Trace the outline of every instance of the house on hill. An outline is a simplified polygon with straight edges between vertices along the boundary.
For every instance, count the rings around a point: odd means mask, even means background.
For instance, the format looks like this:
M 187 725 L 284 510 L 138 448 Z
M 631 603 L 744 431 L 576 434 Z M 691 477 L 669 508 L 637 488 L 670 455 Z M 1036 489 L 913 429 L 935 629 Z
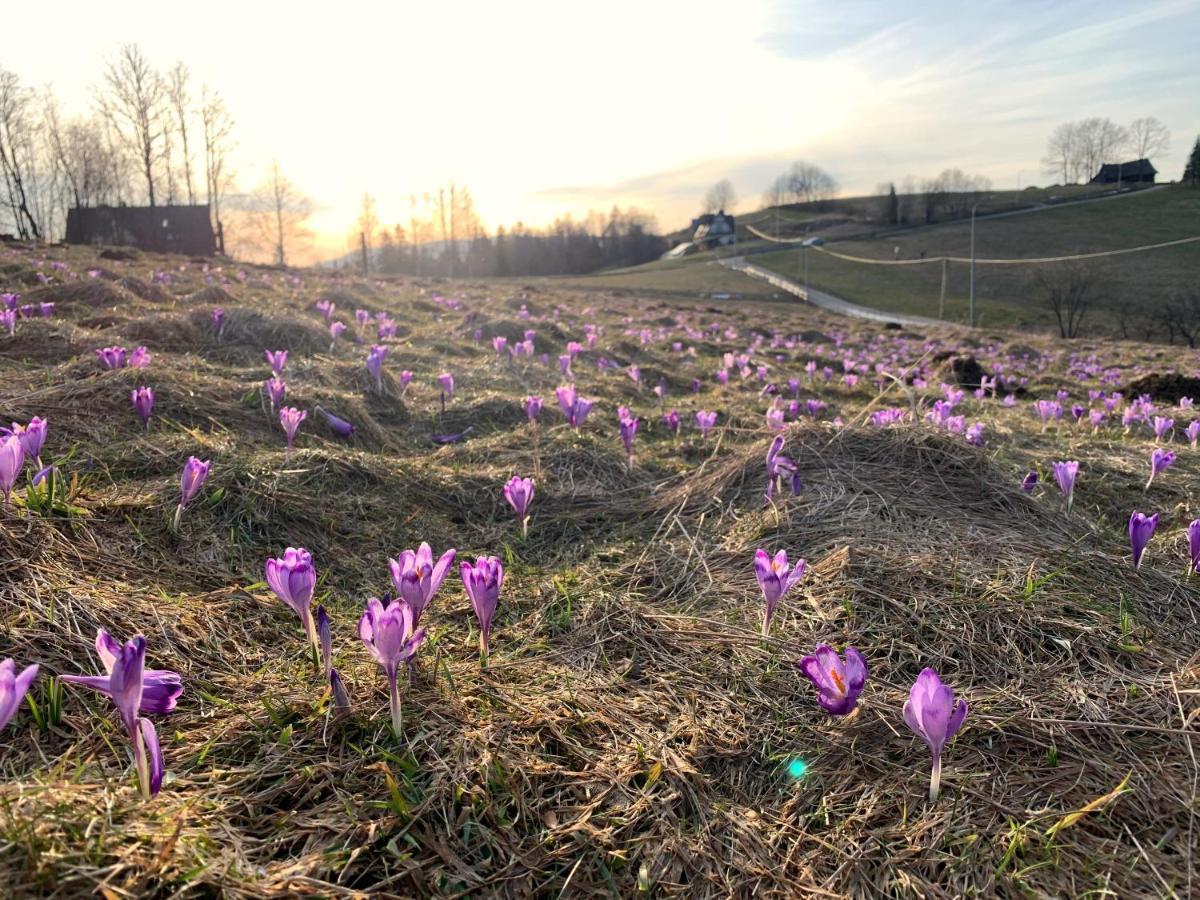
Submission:
M 1113 164 L 1102 164 L 1100 170 L 1090 183 L 1095 184 L 1154 184 L 1157 172 L 1149 160 L 1144 158 L 1135 161 Z
M 723 209 L 715 213 L 706 213 L 691 221 L 692 244 L 704 250 L 705 249 L 732 244 L 736 242 L 734 218 L 731 214 L 725 214 Z
M 209 206 L 205 204 L 144 207 L 118 206 L 77 207 L 68 210 L 65 241 L 72 244 L 100 244 L 132 246 L 145 251 L 194 255 L 213 255 L 219 247 L 212 228 Z

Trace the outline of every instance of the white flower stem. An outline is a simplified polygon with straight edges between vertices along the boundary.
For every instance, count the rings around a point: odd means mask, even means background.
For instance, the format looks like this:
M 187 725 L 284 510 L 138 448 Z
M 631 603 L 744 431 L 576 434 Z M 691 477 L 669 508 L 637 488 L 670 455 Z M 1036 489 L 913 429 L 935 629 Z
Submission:
M 402 712 L 397 673 L 390 673 L 388 676 L 390 692 L 390 707 L 393 729 L 395 736 L 399 739 L 402 733 Z
M 929 798 L 930 802 L 934 802 L 939 798 L 942 767 L 942 760 L 940 755 L 934 757 L 930 781 Z

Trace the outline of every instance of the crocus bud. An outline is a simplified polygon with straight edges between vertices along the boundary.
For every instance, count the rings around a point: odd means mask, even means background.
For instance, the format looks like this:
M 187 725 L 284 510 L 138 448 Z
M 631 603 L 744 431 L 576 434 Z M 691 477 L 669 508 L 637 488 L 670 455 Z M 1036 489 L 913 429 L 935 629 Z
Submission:
M 135 411 L 143 421 L 143 426 L 148 428 L 148 423 L 151 416 L 154 403 L 154 394 L 152 389 L 147 386 L 141 386 L 132 391 L 131 397 L 131 401 Z

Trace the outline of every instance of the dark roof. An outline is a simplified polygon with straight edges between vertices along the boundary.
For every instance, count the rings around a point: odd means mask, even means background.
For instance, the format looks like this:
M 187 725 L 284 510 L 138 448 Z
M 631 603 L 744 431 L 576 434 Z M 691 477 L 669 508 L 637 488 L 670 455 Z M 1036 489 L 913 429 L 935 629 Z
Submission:
M 77 244 L 131 245 L 147 251 L 170 252 L 198 255 L 211 255 L 217 250 L 208 205 L 171 205 L 151 207 L 103 206 L 69 209 L 67 218 L 66 242 Z
M 1099 172 L 1096 177 L 1100 178 L 1111 177 L 1114 181 L 1117 177 L 1126 178 L 1133 178 L 1141 176 L 1152 176 L 1158 173 L 1148 159 L 1143 159 L 1115 164 L 1111 163 L 1102 164 Z

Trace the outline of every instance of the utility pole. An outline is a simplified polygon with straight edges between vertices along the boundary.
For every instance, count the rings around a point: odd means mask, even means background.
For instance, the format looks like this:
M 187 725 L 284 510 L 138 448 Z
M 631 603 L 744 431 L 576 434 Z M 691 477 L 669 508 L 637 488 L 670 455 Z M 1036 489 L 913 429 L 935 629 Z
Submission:
M 970 282 L 969 305 L 969 324 L 973 329 L 976 325 L 975 280 L 975 234 L 976 212 L 979 205 L 990 197 L 978 199 L 971 209 L 970 256 Z
M 945 319 L 945 303 L 947 283 L 948 265 L 948 258 L 943 255 L 942 262 L 941 282 L 938 317 L 940 321 Z

